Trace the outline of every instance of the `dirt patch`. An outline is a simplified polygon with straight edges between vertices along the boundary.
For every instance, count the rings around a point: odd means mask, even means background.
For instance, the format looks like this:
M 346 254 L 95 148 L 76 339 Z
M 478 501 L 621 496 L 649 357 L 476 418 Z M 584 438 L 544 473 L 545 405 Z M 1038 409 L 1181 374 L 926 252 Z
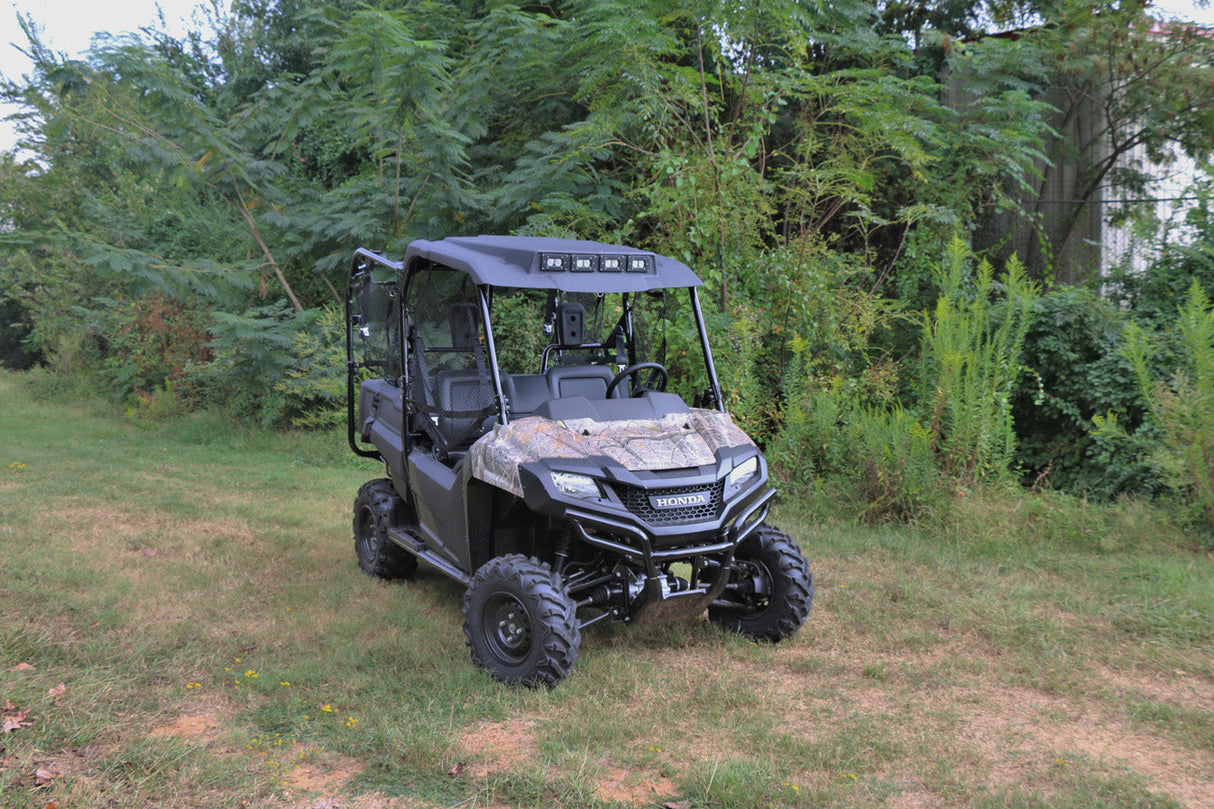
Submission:
M 214 713 L 204 713 L 179 717 L 171 722 L 151 730 L 149 734 L 152 738 L 161 737 L 167 737 L 190 740 L 198 740 L 209 741 L 216 736 L 220 727 L 220 720 Z
M 538 755 L 538 744 L 534 732 L 535 721 L 528 719 L 516 718 L 501 722 L 483 723 L 474 727 L 459 739 L 459 748 L 469 757 L 466 773 L 476 779 L 481 779 L 492 773 L 512 772 L 522 767 L 525 763 Z
M 199 694 L 189 705 L 184 707 L 185 713 L 178 716 L 163 716 L 155 720 L 155 726 L 146 733 L 151 738 L 164 738 L 208 744 L 218 738 L 232 714 L 231 707 L 218 695 Z
M 333 794 L 362 770 L 356 759 L 329 755 L 322 762 L 300 764 L 285 773 L 282 780 L 284 788 L 290 792 L 325 793 Z
M 595 795 L 602 800 L 633 806 L 651 806 L 659 804 L 664 800 L 678 796 L 680 791 L 677 785 L 670 779 L 651 772 L 626 770 L 616 767 L 612 767 L 595 780 Z
M 989 760 L 1009 767 L 998 780 L 1010 783 L 1023 781 L 1025 771 L 1016 763 L 1035 762 L 1037 767 L 1069 767 L 1078 756 L 1100 766 L 1137 773 L 1153 791 L 1163 792 L 1188 807 L 1214 806 L 1214 758 L 1198 757 L 1158 736 L 1139 730 L 1108 714 L 1099 704 L 1081 702 L 1025 689 L 986 690 L 979 696 L 986 703 L 980 712 L 971 713 L 963 719 L 964 732 Z
M 459 748 L 469 760 L 462 768 L 462 773 L 476 780 L 484 779 L 493 774 L 514 772 L 538 759 L 539 747 L 535 732 L 535 721 L 523 718 L 515 718 L 506 721 L 480 724 L 463 735 L 459 741 Z M 598 798 L 630 806 L 652 806 L 679 794 L 679 789 L 671 779 L 646 768 L 633 769 L 611 766 L 594 778 L 593 791 Z
M 1130 695 L 1140 695 L 1171 706 L 1214 714 L 1214 685 L 1203 677 L 1183 671 L 1175 671 L 1169 676 L 1139 672 L 1128 673 L 1104 669 L 1099 672 L 1101 677 L 1116 689 Z

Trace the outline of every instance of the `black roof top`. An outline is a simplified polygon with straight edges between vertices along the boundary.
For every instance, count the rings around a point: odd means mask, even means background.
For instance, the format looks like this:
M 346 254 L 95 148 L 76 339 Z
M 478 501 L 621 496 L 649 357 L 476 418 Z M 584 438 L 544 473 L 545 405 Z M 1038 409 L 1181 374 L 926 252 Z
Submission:
M 534 237 L 498 236 L 450 237 L 437 241 L 417 240 L 408 245 L 404 262 L 406 267 L 421 258 L 467 272 L 476 283 L 502 287 L 556 289 L 567 292 L 633 292 L 654 289 L 700 286 L 702 282 L 690 268 L 675 259 L 634 248 L 588 241 Z

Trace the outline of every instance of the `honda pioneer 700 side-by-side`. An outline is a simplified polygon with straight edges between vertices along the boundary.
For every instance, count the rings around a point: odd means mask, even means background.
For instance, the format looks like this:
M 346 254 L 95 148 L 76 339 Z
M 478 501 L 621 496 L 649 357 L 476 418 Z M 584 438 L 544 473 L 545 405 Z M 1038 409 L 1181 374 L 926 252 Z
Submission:
M 753 638 L 779 642 L 797 632 L 810 610 L 814 590 L 808 564 L 794 540 L 765 521 L 774 494 L 760 450 L 725 412 L 697 294 L 701 281 L 686 265 L 668 257 L 623 246 L 548 238 L 481 236 L 412 242 L 400 263 L 364 249 L 355 252 L 347 286 L 349 441 L 354 453 L 384 462 L 387 477 L 363 484 L 353 506 L 356 556 L 363 571 L 387 579 L 411 576 L 420 560 L 467 587 L 463 600 L 464 629 L 473 660 L 505 683 L 554 685 L 568 675 L 578 655 L 582 629 L 602 619 L 636 624 L 701 615 Z M 670 391 L 665 358 L 669 295 L 682 294 L 681 321 L 697 330 L 701 357 L 681 360 L 700 369 L 692 406 Z

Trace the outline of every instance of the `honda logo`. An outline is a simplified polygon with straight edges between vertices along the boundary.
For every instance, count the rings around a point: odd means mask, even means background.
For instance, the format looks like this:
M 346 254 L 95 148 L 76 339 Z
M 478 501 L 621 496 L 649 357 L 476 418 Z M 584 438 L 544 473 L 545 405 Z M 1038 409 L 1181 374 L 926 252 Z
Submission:
M 701 492 L 692 494 L 660 496 L 650 496 L 650 503 L 653 508 L 661 510 L 685 507 L 704 506 L 709 504 L 709 494 Z

